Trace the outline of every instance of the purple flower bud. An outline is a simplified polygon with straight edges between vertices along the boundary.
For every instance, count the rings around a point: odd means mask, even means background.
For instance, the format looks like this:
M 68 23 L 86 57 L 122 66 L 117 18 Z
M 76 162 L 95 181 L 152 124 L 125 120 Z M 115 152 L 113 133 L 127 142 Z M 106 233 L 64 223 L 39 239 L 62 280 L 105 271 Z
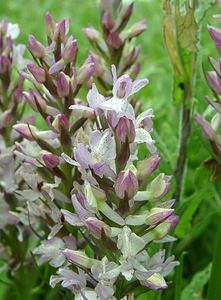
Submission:
M 62 252 L 66 258 L 70 260 L 78 265 L 82 266 L 86 268 L 91 268 L 96 260 L 93 259 L 88 257 L 86 254 L 81 251 L 66 249 L 62 251 Z
M 138 55 L 140 51 L 140 47 L 139 46 L 134 48 L 133 49 L 125 59 L 125 65 L 128 66 L 132 65 L 137 58 Z
M 165 221 L 170 224 L 170 230 L 174 229 L 179 221 L 179 216 L 171 216 Z
M 45 101 L 38 92 L 31 89 L 29 89 L 29 93 L 27 92 L 23 92 L 23 97 L 24 95 L 25 99 L 34 111 L 37 112 L 39 111 L 37 104 L 41 107 L 42 111 L 45 111 L 47 107 L 47 105 Z
M 55 30 L 54 31 L 54 35 L 53 39 L 57 42 L 64 42 L 65 37 L 66 33 L 66 22 L 68 22 L 64 19 L 62 19 L 56 26 Z
M 31 74 L 33 75 L 37 82 L 42 83 L 44 83 L 46 79 L 46 77 L 45 70 L 43 68 L 39 67 L 37 67 L 31 64 L 27 64 L 27 67 Z
M 198 114 L 194 116 L 195 119 L 200 125 L 206 138 L 211 141 L 214 141 L 214 143 L 217 139 L 216 133 L 208 122 L 202 118 L 199 114 Z
M 43 154 L 42 158 L 46 166 L 47 167 L 51 169 L 52 169 L 58 166 L 60 161 L 58 156 L 53 154 L 49 152 L 44 154 Z
M 121 142 L 125 143 L 128 138 L 129 143 L 133 143 L 133 142 L 135 138 L 135 128 L 134 124 L 132 120 L 128 119 L 125 117 L 121 117 L 117 125 L 115 131 L 116 129 L 116 134 L 118 138 Z
M 133 1 L 126 9 L 126 10 L 123 15 L 122 18 L 122 22 L 124 23 L 128 22 L 129 19 L 133 11 L 134 3 Z
M 219 95 L 221 95 L 221 79 L 218 74 L 214 71 L 211 71 L 207 73 L 207 77 L 210 87 Z
M 130 69 L 130 75 L 132 78 L 136 78 L 136 77 L 140 71 L 140 62 L 136 62 L 138 63 L 133 64 Z
M 0 56 L 0 74 L 4 74 L 5 73 L 10 69 L 10 65 L 11 65 L 9 60 L 8 57 L 4 56 Z
M 102 231 L 106 231 L 104 230 L 107 229 L 108 226 L 102 221 L 94 217 L 90 217 L 85 220 L 85 222 L 87 226 L 89 231 L 95 238 L 100 239 L 101 237 Z
M 104 28 L 109 31 L 114 27 L 115 23 L 110 12 L 106 10 L 107 11 L 104 11 L 101 18 L 101 22 Z
M 174 211 L 174 209 L 169 209 L 156 207 L 156 208 L 151 209 L 150 212 L 147 217 L 145 223 L 148 225 L 154 225 L 158 224 L 166 219 L 170 216 L 171 216 Z
M 144 180 L 145 179 L 149 176 L 155 171 L 158 166 L 160 162 L 160 158 L 159 154 L 155 153 L 145 159 L 141 161 L 138 161 L 137 166 L 137 171 L 138 177 L 140 180 Z
M 130 38 L 132 38 L 138 36 L 142 33 L 147 29 L 146 20 L 147 19 L 143 19 L 139 21 L 132 26 L 129 31 L 128 36 Z
M 8 27 L 8 23 L 6 19 L 4 18 L 3 18 L 0 24 L 0 27 L 2 35 L 6 35 Z
M 220 55 L 221 55 L 221 29 L 219 28 L 214 27 L 210 25 L 207 26 L 207 27 L 211 37 L 212 38 L 215 45 Z
M 77 78 L 77 83 L 80 84 L 86 83 L 87 85 L 87 83 L 93 74 L 94 72 L 94 64 L 93 62 L 91 63 L 85 63 L 80 67 Z
M 49 13 L 47 13 L 45 17 L 45 24 L 47 36 L 51 38 L 53 37 L 54 32 L 56 24 L 51 14 Z
M 58 76 L 57 85 L 57 91 L 59 96 L 61 97 L 65 97 L 69 95 L 69 78 L 62 72 L 60 72 Z
M 66 64 L 70 63 L 75 62 L 77 54 L 78 48 L 77 41 L 75 40 L 71 40 L 69 43 L 68 41 L 64 49 L 63 58 Z
M 36 127 L 35 126 L 21 123 L 13 125 L 13 129 L 16 131 L 22 136 L 27 139 L 31 141 L 32 141 L 36 140 L 34 139 L 33 135 L 36 131 Z
M 0 129 L 7 127 L 12 120 L 12 112 L 9 108 L 9 110 L 7 110 L 0 114 Z
M 137 192 L 138 190 L 138 183 L 137 179 L 135 175 L 132 171 L 122 171 L 118 174 L 115 185 L 115 189 L 116 193 L 119 198 L 124 199 L 126 196 L 128 199 L 132 199 Z
M 84 28 L 83 31 L 89 40 L 93 42 L 98 42 L 99 38 L 100 38 L 100 34 L 97 30 L 92 27 L 86 27 L 88 28 Z
M 119 49 L 120 47 L 123 43 L 122 39 L 119 36 L 116 32 L 110 32 L 107 39 L 107 42 L 109 46 L 115 49 Z
M 49 68 L 49 74 L 53 74 L 58 72 L 62 70 L 65 64 L 63 59 L 62 59 L 58 61 Z
M 31 35 L 29 35 L 28 40 L 28 48 L 34 57 L 35 56 L 37 58 L 41 58 L 45 57 L 45 47 L 38 41 L 37 41 L 35 37 Z
M 67 119 L 65 115 L 63 114 L 58 114 L 55 118 L 55 119 L 52 124 L 56 131 L 57 130 L 59 132 L 61 132 L 63 128 L 67 130 L 69 129 L 69 124 Z

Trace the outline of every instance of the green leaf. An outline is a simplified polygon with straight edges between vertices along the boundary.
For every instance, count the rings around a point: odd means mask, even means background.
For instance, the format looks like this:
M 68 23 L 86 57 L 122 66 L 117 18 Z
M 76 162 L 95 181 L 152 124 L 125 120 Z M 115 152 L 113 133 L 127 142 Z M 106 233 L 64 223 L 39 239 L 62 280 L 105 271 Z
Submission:
M 205 199 L 206 195 L 208 192 L 208 188 L 205 188 L 200 191 L 198 191 L 191 196 L 187 201 L 188 202 L 187 205 L 188 205 L 180 219 L 175 231 L 175 234 L 177 237 L 182 239 L 186 237 L 187 234 L 191 227 L 191 222 L 195 213 L 197 210 L 203 199 Z
M 183 272 L 184 258 L 187 253 L 188 252 L 182 252 L 182 253 L 179 260 L 180 261 L 180 265 L 176 268 L 176 278 L 175 283 L 176 281 L 175 288 L 175 299 L 173 300 L 179 300 L 181 299 L 181 295 L 183 283 Z
M 192 280 L 189 285 L 187 285 L 183 291 L 181 296 L 181 300 L 201 300 L 203 299 L 202 292 L 205 285 L 208 281 L 210 276 L 211 270 L 211 264 L 208 265 L 208 266 L 201 271 L 197 273 L 194 275 Z M 211 298 L 211 300 L 215 300 L 215 298 Z M 217 298 L 216 298 L 217 300 L 219 299 Z
M 221 298 L 221 281 L 220 283 L 221 275 L 221 219 L 219 214 L 219 218 L 220 222 L 219 227 L 216 238 L 214 253 L 212 268 L 211 277 L 209 281 L 208 297 L 206 298 L 209 300 L 220 300 Z

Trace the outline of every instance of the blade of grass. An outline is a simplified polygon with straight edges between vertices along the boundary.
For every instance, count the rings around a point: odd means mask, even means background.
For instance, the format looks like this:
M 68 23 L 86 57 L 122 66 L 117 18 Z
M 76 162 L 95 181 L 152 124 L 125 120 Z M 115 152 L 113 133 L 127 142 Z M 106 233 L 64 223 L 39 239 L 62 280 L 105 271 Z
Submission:
M 221 218 L 220 218 L 219 219 L 219 226 L 217 234 L 215 243 L 213 260 L 211 277 L 210 278 L 209 282 L 208 295 L 207 300 L 220 300 L 221 298 L 221 286 L 220 282 L 221 276 Z M 221 215 L 219 216 L 219 217 L 221 217 Z

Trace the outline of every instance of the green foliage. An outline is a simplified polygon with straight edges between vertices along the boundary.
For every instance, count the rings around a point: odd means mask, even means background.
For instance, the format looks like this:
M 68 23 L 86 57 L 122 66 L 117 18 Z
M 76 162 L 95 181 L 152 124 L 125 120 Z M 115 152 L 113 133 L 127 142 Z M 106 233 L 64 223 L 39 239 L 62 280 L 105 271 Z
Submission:
M 207 283 L 209 279 L 211 271 L 211 264 L 207 265 L 202 271 L 199 272 L 194 275 L 192 280 L 191 281 L 184 289 L 181 296 L 181 300 L 201 300 L 205 299 L 203 296 L 203 289 L 204 287 Z M 211 298 L 214 300 L 215 300 L 215 298 Z

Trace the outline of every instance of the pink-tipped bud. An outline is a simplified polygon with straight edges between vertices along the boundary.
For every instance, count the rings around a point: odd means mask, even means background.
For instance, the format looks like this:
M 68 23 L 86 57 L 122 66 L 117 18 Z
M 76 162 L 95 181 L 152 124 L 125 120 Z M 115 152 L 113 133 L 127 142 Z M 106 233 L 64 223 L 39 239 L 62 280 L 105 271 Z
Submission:
M 138 36 L 142 33 L 147 29 L 146 21 L 147 20 L 143 19 L 139 21 L 133 25 L 130 29 L 128 33 L 128 37 L 131 38 Z
M 53 37 L 54 32 L 56 24 L 51 14 L 49 13 L 47 13 L 45 17 L 45 25 L 47 36 L 51 38 Z
M 75 250 L 66 249 L 62 251 L 62 252 L 67 259 L 77 264 L 78 265 L 82 266 L 82 267 L 90 269 L 94 264 L 97 261 L 93 259 L 88 257 L 84 252 Z
M 92 62 L 90 63 L 85 63 L 80 67 L 77 78 L 77 83 L 80 84 L 87 83 L 92 76 L 94 72 L 94 63 Z
M 109 46 L 115 49 L 119 49 L 123 43 L 123 42 L 119 35 L 115 32 L 110 32 L 107 39 L 107 42 Z
M 53 74 L 58 72 L 62 70 L 65 64 L 63 59 L 60 59 L 60 60 L 53 64 L 49 69 L 49 74 Z
M 28 40 L 28 48 L 34 57 L 35 56 L 37 58 L 41 58 L 45 57 L 45 47 L 38 41 L 37 41 L 35 37 L 31 35 L 29 35 Z
M 31 141 L 34 141 L 35 140 L 33 136 L 33 135 L 37 130 L 37 128 L 35 126 L 26 124 L 18 123 L 20 124 L 13 125 L 13 129 L 17 132 L 23 137 Z
M 92 27 L 86 27 L 88 28 L 84 28 L 83 31 L 89 40 L 93 42 L 98 42 L 99 38 L 100 38 L 100 34 L 97 30 Z
M 155 225 L 160 223 L 166 219 L 170 216 L 171 216 L 174 211 L 174 209 L 169 209 L 156 207 L 151 209 L 150 212 L 147 216 L 145 223 L 148 225 Z
M 116 193 L 119 198 L 124 199 L 125 197 L 128 199 L 132 199 L 137 192 L 138 190 L 138 181 L 135 175 L 132 171 L 122 171 L 118 174 L 115 185 L 115 189 Z
M 134 48 L 133 49 L 125 59 L 125 65 L 128 66 L 132 65 L 137 58 L 138 55 L 140 51 L 140 47 L 139 46 Z
M 64 19 L 62 19 L 56 26 L 54 33 L 54 35 L 53 39 L 57 42 L 63 42 L 65 38 L 66 32 L 66 20 Z
M 214 71 L 211 71 L 207 73 L 207 77 L 209 84 L 213 91 L 215 91 L 216 94 L 221 95 L 221 80 L 219 75 Z
M 104 222 L 94 217 L 88 217 L 85 222 L 87 226 L 89 231 L 95 238 L 100 239 L 103 231 L 107 232 L 108 227 Z
M 60 72 L 58 76 L 57 85 L 57 91 L 59 96 L 61 97 L 65 97 L 69 95 L 69 78 L 62 72 Z
M 29 92 L 23 92 L 23 97 L 24 95 L 25 99 L 34 111 L 37 112 L 39 111 L 38 106 L 40 106 L 42 111 L 45 111 L 47 106 L 46 102 L 45 101 L 42 97 L 38 92 L 31 89 L 29 89 Z
M 63 114 L 58 114 L 55 118 L 55 119 L 52 124 L 56 131 L 60 132 L 64 129 L 68 130 L 69 128 L 69 124 L 67 119 L 65 115 Z
M 45 70 L 43 68 L 35 66 L 31 64 L 27 64 L 27 67 L 30 72 L 36 80 L 36 81 L 40 83 L 44 83 L 46 79 L 46 77 Z
M 160 162 L 160 158 L 159 154 L 155 153 L 145 159 L 137 163 L 137 171 L 138 177 L 140 180 L 144 180 L 154 172 L 157 168 Z
M 9 126 L 9 125 L 12 120 L 12 112 L 9 108 L 9 110 L 7 110 L 0 114 L 0 129 L 4 128 L 8 126 Z
M 4 73 L 8 72 L 9 68 L 10 70 L 10 65 L 11 65 L 9 60 L 8 57 L 4 56 L 0 56 L 0 74 L 4 74 Z
M 205 120 L 198 114 L 194 116 L 194 119 L 199 123 L 206 138 L 207 139 L 214 142 L 217 140 L 217 136 L 216 133 L 210 124 Z
M 47 167 L 51 169 L 52 169 L 58 166 L 60 161 L 58 156 L 53 154 L 49 152 L 44 154 L 43 154 L 42 158 L 46 166 Z
M 125 141 L 128 140 L 130 144 L 131 143 L 134 141 L 135 137 L 135 128 L 134 124 L 132 120 L 128 119 L 125 117 L 121 117 L 117 125 L 115 131 L 116 129 L 116 135 L 121 142 L 123 143 L 127 142 Z
M 0 24 L 0 31 L 4 37 L 4 35 L 6 35 L 8 27 L 8 23 L 6 19 L 4 18 L 3 18 Z
M 75 40 L 71 40 L 69 43 L 68 41 L 64 49 L 63 58 L 66 64 L 70 63 L 75 62 L 77 54 L 78 48 L 77 41 Z
M 133 79 L 137 77 L 137 76 L 140 71 L 140 67 L 141 68 L 140 62 L 136 62 L 138 63 L 133 64 L 130 69 L 129 73 L 130 75 Z
M 133 12 L 134 2 L 132 3 L 127 7 L 125 12 L 124 13 L 122 17 L 122 22 L 125 23 L 129 21 L 127 20 L 129 20 L 132 13 Z
M 105 10 L 102 15 L 101 22 L 104 28 L 108 31 L 109 31 L 114 27 L 115 23 L 110 12 L 106 10 Z

